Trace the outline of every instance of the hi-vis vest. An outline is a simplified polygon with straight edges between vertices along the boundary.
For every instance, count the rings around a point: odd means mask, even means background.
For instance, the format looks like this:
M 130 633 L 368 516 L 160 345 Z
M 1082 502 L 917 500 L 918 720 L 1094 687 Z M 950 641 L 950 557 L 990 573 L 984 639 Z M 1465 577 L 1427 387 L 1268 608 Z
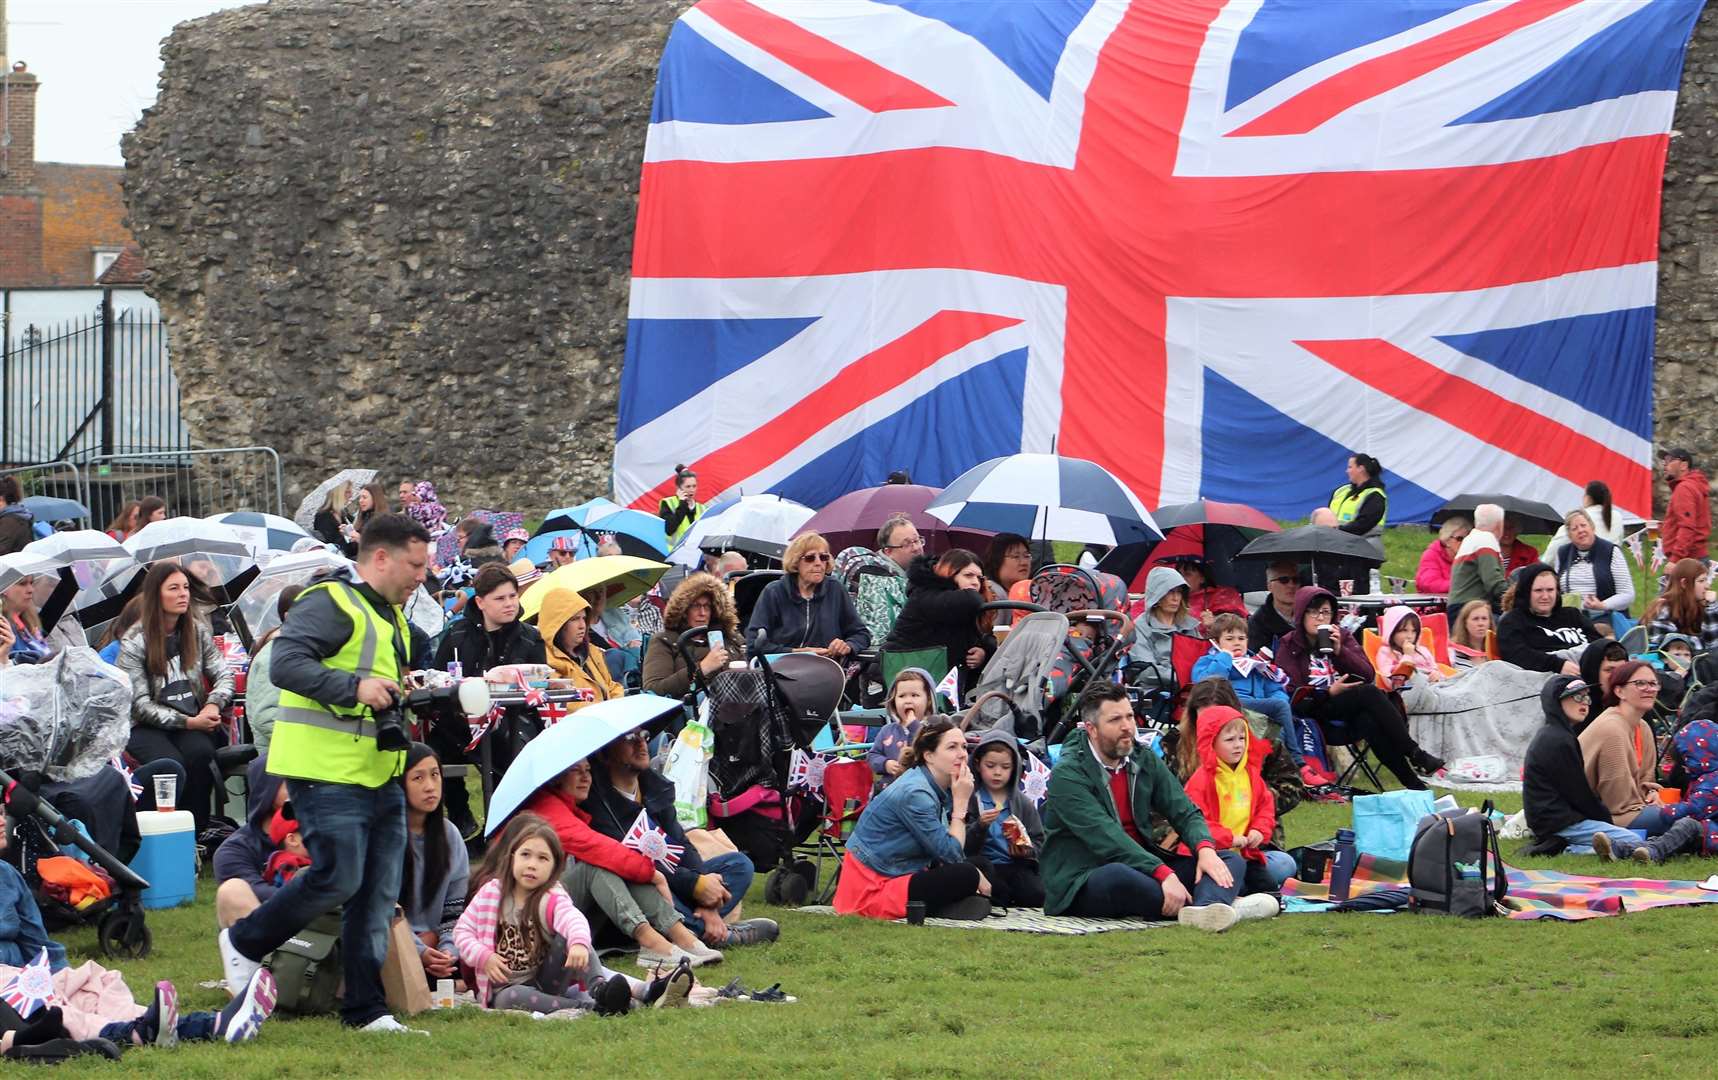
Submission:
M 677 544 L 680 540 L 702 514 L 704 508 L 693 500 L 690 504 L 693 512 L 668 534 L 668 540 L 671 546 Z M 674 495 L 661 500 L 661 506 L 667 509 L 671 514 L 679 511 L 683 504 L 682 497 Z
M 1376 497 L 1385 502 L 1385 511 L 1375 526 L 1365 536 L 1370 537 L 1381 537 L 1387 515 L 1387 494 L 1384 489 L 1377 487 L 1366 487 L 1356 491 L 1352 484 L 1344 484 L 1335 490 L 1329 503 L 1329 509 L 1334 512 L 1340 525 L 1346 525 L 1355 519 L 1362 504 L 1368 497 Z
M 404 752 L 378 752 L 375 721 L 368 706 L 329 706 L 283 688 L 268 755 L 268 772 L 295 779 L 379 788 L 403 772 Z M 313 585 L 298 597 L 324 590 L 353 624 L 352 635 L 337 653 L 323 661 L 325 666 L 364 678 L 375 677 L 397 682 L 402 676 L 395 640 L 410 642 L 409 625 L 400 609 L 391 607 L 392 621 L 385 619 L 346 581 L 330 581 Z

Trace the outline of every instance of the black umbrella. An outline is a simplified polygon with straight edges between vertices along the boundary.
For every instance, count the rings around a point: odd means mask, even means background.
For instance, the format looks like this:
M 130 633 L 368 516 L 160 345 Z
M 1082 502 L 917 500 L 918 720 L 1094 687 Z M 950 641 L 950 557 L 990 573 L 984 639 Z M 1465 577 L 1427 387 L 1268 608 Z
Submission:
M 1274 533 L 1267 533 L 1252 540 L 1234 557 L 1238 560 L 1293 561 L 1311 564 L 1314 582 L 1358 578 L 1370 569 L 1381 565 L 1385 560 L 1371 540 L 1330 527 L 1309 525 Z
M 1498 505 L 1509 518 L 1514 519 L 1520 533 L 1532 535 L 1554 533 L 1563 525 L 1563 518 L 1555 509 L 1545 502 L 1500 494 L 1468 494 L 1464 493 L 1449 500 L 1432 515 L 1431 526 L 1434 531 L 1449 517 L 1459 515 L 1471 520 L 1478 505 L 1488 503 Z

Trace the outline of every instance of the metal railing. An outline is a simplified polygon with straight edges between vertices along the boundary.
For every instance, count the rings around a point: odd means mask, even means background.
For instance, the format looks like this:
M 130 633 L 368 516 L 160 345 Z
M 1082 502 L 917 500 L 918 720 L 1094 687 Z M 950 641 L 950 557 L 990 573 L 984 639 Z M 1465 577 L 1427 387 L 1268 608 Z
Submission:
M 272 447 L 246 447 L 167 451 L 140 451 L 94 456 L 82 462 L 81 482 L 96 521 L 109 522 L 128 502 L 152 495 L 164 499 L 171 515 L 205 516 L 224 511 L 251 510 L 284 515 L 284 478 L 279 456 Z
M 88 506 L 87 495 L 77 466 L 70 461 L 58 460 L 29 465 L 0 468 L 0 476 L 16 476 L 25 497 L 42 496 L 71 499 Z
M 106 289 L 95 314 L 50 326 L 17 326 L 8 310 L 0 327 L 0 463 L 24 463 L 40 460 L 78 460 L 95 455 L 111 455 L 129 449 L 177 451 L 190 449 L 189 435 L 180 415 L 180 390 L 169 363 L 166 327 L 155 316 L 135 310 L 115 311 L 113 289 Z

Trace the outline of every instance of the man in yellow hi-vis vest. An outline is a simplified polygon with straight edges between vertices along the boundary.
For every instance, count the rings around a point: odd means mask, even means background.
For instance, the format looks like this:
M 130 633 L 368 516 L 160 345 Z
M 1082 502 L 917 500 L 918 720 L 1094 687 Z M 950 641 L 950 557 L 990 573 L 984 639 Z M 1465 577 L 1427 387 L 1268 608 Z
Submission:
M 316 918 L 342 907 L 343 1023 L 370 1031 L 409 1031 L 388 1013 L 381 977 L 391 915 L 399 893 L 407 835 L 403 788 L 395 781 L 403 767 L 404 752 L 378 748 L 377 715 L 395 704 L 413 652 L 412 633 L 400 607 L 424 580 L 429 560 L 429 534 L 421 524 L 403 515 L 385 514 L 371 519 L 363 529 L 355 571 L 314 582 L 298 595 L 272 649 L 271 677 L 282 693 L 267 764 L 269 772 L 286 778 L 288 796 L 312 862 L 260 906 L 220 934 L 219 941 L 228 987 L 240 994 L 263 959 Z

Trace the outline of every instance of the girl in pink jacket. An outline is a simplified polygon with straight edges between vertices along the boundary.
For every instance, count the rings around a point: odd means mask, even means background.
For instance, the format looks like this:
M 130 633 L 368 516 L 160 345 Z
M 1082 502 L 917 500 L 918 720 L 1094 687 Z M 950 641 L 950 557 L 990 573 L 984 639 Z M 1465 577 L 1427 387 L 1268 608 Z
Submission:
M 477 886 L 454 930 L 454 943 L 462 961 L 474 969 L 478 1001 L 486 1007 L 545 1014 L 568 1009 L 592 1009 L 605 1014 L 626 1012 L 636 1000 L 678 998 L 682 1004 L 691 984 L 690 970 L 674 972 L 660 989 L 606 970 L 595 957 L 587 921 L 560 883 L 566 858 L 556 833 L 541 817 L 527 813 L 516 816 L 492 844 L 476 878 Z M 683 973 L 684 989 L 673 991 Z

